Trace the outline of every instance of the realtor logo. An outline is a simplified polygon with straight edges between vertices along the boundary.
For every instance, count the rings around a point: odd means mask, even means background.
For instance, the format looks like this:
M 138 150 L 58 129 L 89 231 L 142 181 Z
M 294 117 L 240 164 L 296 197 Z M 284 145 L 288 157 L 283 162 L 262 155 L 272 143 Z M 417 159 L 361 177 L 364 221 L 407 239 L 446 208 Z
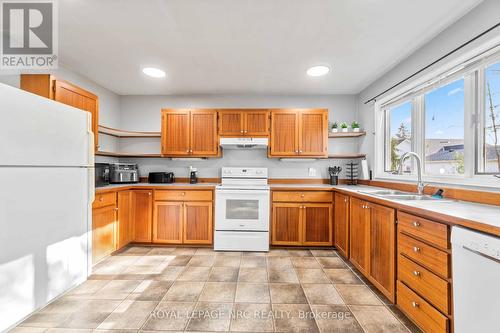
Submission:
M 46 0 L 42 1 L 28 0 L 21 1 L 11 0 L 0 0 L 1 15 L 0 13 L 2 32 L 0 69 L 20 70 L 23 69 L 52 69 L 57 67 L 57 16 L 55 0 Z

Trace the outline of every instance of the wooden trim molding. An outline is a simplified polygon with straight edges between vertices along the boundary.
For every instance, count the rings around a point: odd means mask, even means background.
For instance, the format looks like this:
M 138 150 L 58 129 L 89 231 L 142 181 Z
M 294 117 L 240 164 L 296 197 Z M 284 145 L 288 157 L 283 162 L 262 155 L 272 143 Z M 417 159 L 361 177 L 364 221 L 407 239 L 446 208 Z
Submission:
M 439 189 L 444 189 L 443 196 L 447 198 L 464 201 L 500 206 L 500 192 L 492 192 L 473 190 L 459 188 L 447 187 L 425 186 L 425 194 L 432 195 Z M 408 183 L 391 182 L 370 180 L 358 180 L 358 183 L 364 185 L 381 187 L 410 192 L 417 192 L 416 185 Z

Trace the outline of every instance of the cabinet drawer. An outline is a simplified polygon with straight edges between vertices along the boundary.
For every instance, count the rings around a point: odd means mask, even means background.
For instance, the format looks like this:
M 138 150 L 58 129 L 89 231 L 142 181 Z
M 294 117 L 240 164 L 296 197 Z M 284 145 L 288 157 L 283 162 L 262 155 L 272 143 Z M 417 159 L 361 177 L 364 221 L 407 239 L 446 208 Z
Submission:
M 116 192 L 108 192 L 110 193 L 95 194 L 95 199 L 93 203 L 93 208 L 106 207 L 104 206 L 112 205 L 116 205 Z
M 284 192 L 278 191 L 280 192 L 273 192 L 273 201 L 276 202 L 332 202 L 332 192 L 320 191 L 298 191 Z
M 444 224 L 432 221 L 419 217 L 401 212 L 398 211 L 398 221 L 400 230 L 402 231 L 429 242 L 441 248 L 445 249 L 449 249 L 448 230 L 448 226 Z
M 212 191 L 202 190 L 159 190 L 155 192 L 155 200 L 160 201 L 212 201 Z
M 424 243 L 400 233 L 398 235 L 398 253 L 403 254 L 412 259 L 416 262 L 429 269 L 435 273 L 446 278 L 449 277 L 449 254 Z
M 448 332 L 449 321 L 447 317 L 443 315 L 431 305 L 399 281 L 397 283 L 397 304 L 422 330 L 428 333 L 444 333 Z
M 448 282 L 440 278 L 425 268 L 400 255 L 398 257 L 398 280 L 399 280 L 409 286 L 421 295 L 445 314 L 449 314 L 450 307 L 449 306 L 449 295 L 450 287 Z

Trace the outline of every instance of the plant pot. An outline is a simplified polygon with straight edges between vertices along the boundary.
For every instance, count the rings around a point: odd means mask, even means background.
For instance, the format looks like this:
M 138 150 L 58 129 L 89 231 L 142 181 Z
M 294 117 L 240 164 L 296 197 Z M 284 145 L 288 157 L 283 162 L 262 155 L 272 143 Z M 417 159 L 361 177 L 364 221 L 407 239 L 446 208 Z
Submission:
M 342 128 L 342 132 L 348 132 L 348 128 Z
M 333 133 L 337 133 L 338 131 L 338 129 L 336 128 L 332 128 L 331 131 Z
M 360 128 L 353 128 L 353 132 L 360 132 Z

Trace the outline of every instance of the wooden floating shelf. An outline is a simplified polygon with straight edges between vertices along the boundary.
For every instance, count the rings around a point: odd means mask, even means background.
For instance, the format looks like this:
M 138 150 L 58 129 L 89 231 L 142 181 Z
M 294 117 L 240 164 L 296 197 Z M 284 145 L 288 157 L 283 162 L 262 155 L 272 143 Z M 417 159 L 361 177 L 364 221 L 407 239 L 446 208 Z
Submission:
M 329 159 L 354 159 L 365 158 L 366 156 L 366 154 L 333 154 L 328 156 Z
M 99 124 L 98 131 L 99 133 L 108 135 L 120 138 L 160 138 L 161 136 L 161 132 L 148 132 L 130 131 L 122 130 L 104 126 L 100 125 Z
M 163 156 L 160 154 L 147 154 L 127 153 L 122 153 L 110 152 L 98 151 L 94 154 L 99 156 L 118 157 L 128 157 L 147 158 L 159 158 Z
M 343 138 L 358 137 L 365 136 L 366 134 L 366 132 L 362 131 L 364 132 L 337 132 L 335 133 L 329 132 L 328 138 Z

